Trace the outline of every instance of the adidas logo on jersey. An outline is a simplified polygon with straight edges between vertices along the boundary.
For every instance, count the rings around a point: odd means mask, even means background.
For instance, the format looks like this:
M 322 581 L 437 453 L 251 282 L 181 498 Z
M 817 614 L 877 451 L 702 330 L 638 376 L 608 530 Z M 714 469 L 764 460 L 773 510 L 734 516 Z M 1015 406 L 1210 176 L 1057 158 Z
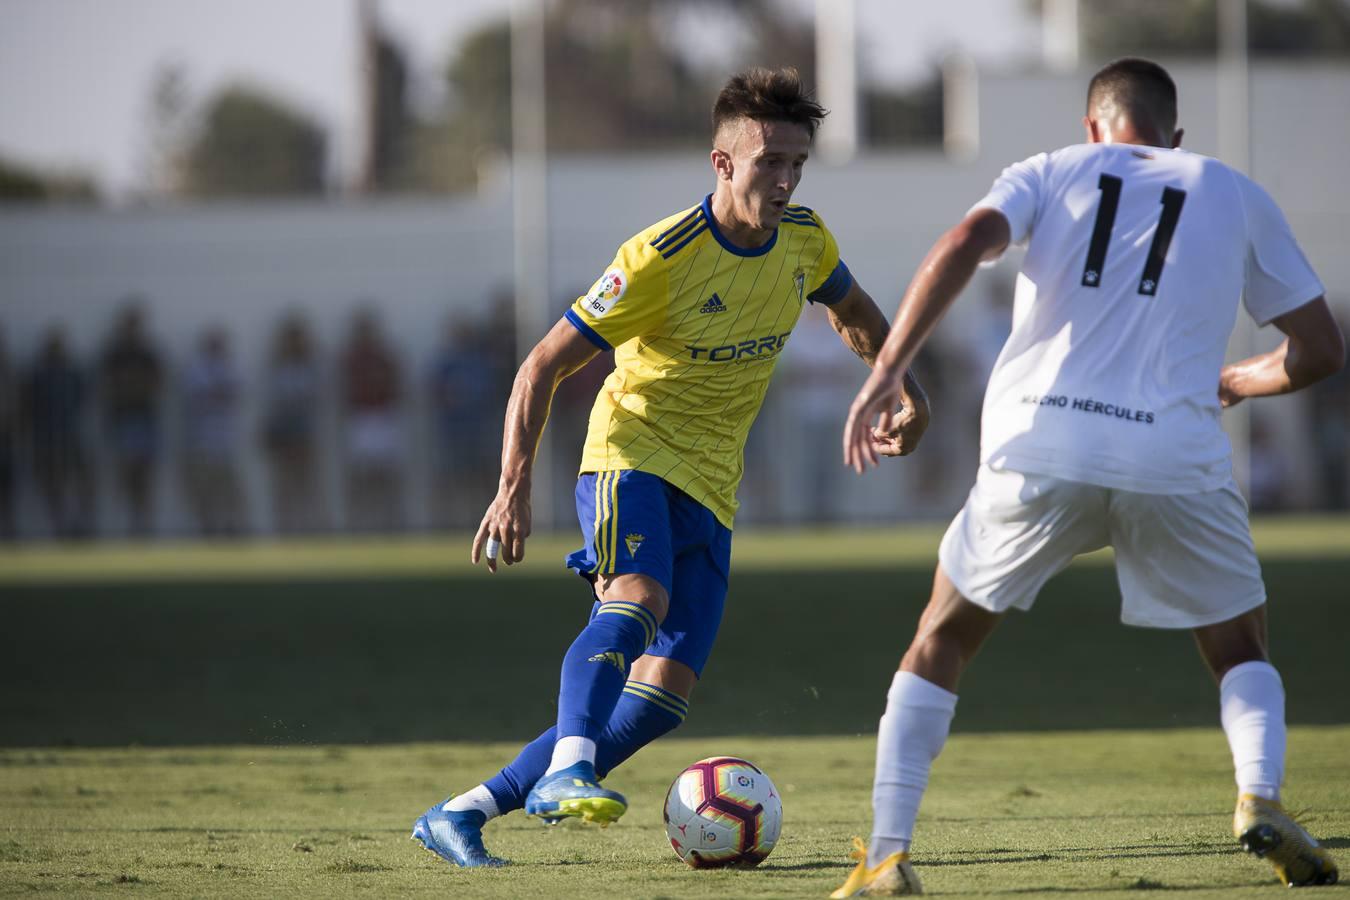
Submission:
M 588 662 L 606 662 L 611 664 L 627 675 L 627 670 L 624 655 L 617 651 L 605 651 L 589 658 Z
M 707 299 L 700 309 L 700 313 L 706 314 L 722 312 L 728 309 L 716 292 L 711 297 Z

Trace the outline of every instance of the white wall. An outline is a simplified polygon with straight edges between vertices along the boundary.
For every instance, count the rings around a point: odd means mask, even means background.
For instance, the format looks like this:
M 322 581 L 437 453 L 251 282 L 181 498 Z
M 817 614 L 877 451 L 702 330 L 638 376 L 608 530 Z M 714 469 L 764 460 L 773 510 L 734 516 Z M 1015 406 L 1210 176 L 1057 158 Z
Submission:
M 308 312 L 328 353 L 337 346 L 353 309 L 363 298 L 379 303 L 387 330 L 419 374 L 442 335 L 447 313 L 483 316 L 511 279 L 510 184 L 497 184 L 474 197 L 345 203 L 275 202 L 126 210 L 0 210 L 0 316 L 11 353 L 25 364 L 50 323 L 65 323 L 82 358 L 92 357 L 125 294 L 145 294 L 153 333 L 170 356 L 180 359 L 206 325 L 223 322 L 231 330 L 243 372 L 257 383 L 278 317 L 289 308 Z M 1006 163 L 1081 138 L 1079 119 L 1089 70 L 1067 75 L 986 73 L 980 78 L 980 147 L 972 162 L 951 163 L 937 151 L 866 155 L 844 168 L 811 163 L 796 199 L 818 210 L 836 234 L 849 267 L 889 314 L 928 245 L 976 200 Z M 1260 66 L 1253 70 L 1251 174 L 1279 200 L 1335 303 L 1350 304 L 1350 255 L 1343 250 L 1350 230 L 1350 189 L 1344 175 L 1345 146 L 1350 146 L 1350 66 Z M 558 312 L 605 267 L 618 243 L 653 220 L 698 201 L 713 184 L 705 153 L 696 148 L 665 156 L 556 157 L 550 162 L 551 281 Z M 869 480 L 839 479 L 846 509 L 865 519 L 945 512 L 961 499 L 968 476 L 926 506 L 911 503 L 917 466 L 906 460 Z M 1214 152 L 1216 78 L 1209 65 L 1175 65 L 1187 148 Z M 973 346 L 988 329 L 984 295 L 1010 280 L 1010 264 L 985 273 L 942 327 L 941 339 L 955 346 Z M 259 461 L 251 449 L 246 461 L 256 524 L 266 527 Z M 415 524 L 425 513 L 420 460 L 415 458 L 407 494 Z M 182 511 L 166 474 L 163 507 L 170 532 L 183 527 Z M 791 444 L 794 424 L 789 403 L 769 418 L 780 439 Z M 1300 405 L 1272 402 L 1272 415 L 1297 426 Z M 408 426 L 415 447 L 423 447 L 420 408 L 412 407 Z M 935 396 L 937 414 L 970 415 L 961 404 Z M 973 448 L 964 437 L 950 451 L 963 461 L 974 461 Z M 852 388 L 840 386 L 840 419 Z M 565 486 L 560 486 L 562 523 L 567 524 Z M 784 490 L 792 490 L 791 473 L 783 474 Z

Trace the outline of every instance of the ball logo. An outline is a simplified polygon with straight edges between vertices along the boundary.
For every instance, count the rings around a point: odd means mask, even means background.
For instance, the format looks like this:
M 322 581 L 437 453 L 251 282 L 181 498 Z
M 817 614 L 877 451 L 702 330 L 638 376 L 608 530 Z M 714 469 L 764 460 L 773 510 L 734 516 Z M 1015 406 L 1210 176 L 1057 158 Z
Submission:
M 594 318 L 601 318 L 609 312 L 625 293 L 628 285 L 628 277 L 620 268 L 611 268 L 594 285 L 583 300 L 583 306 Z
M 743 788 L 753 788 L 754 784 L 753 779 L 748 776 L 742 774 L 737 776 L 736 780 L 738 785 Z

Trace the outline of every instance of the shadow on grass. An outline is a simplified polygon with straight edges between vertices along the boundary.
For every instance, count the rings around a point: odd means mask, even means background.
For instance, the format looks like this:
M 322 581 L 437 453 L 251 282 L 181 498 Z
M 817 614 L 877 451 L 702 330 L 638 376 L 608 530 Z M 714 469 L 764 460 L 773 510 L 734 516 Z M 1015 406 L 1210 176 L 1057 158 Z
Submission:
M 0 640 L 0 745 L 15 747 L 229 744 L 285 745 L 530 739 L 554 719 L 559 660 L 589 613 L 589 599 L 577 578 L 462 578 L 235 584 L 216 583 L 3 587 L 4 638 Z M 682 735 L 873 734 L 898 660 L 911 635 L 932 579 L 930 566 L 889 571 L 734 575 L 718 646 L 695 692 Z M 1120 627 L 1116 581 L 1110 568 L 1081 566 L 1052 580 L 1031 614 L 1010 614 L 963 680 L 957 732 L 1213 726 L 1217 693 L 1186 634 Z M 1350 629 L 1350 605 L 1342 602 L 1350 560 L 1272 563 L 1264 570 L 1274 604 L 1271 647 L 1289 690 L 1289 718 L 1300 725 L 1350 721 L 1350 658 L 1340 644 Z M 1054 702 L 1039 702 L 1046 684 L 1054 685 Z
M 999 895 L 1085 894 L 1150 891 L 1171 892 L 1218 891 L 1226 889 L 1234 890 L 1244 888 L 1265 888 L 1273 885 L 1270 880 L 1232 882 L 1223 884 L 1197 885 L 1171 885 L 1145 878 L 1140 878 L 1136 880 L 1117 885 L 1072 887 L 1056 886 L 1023 887 L 1003 889 L 981 889 L 980 894 Z

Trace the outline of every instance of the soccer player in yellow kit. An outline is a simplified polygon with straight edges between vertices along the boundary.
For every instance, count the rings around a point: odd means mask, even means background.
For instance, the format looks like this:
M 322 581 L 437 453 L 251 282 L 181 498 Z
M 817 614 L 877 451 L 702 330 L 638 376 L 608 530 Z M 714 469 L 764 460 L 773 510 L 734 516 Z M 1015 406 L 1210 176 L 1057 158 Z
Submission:
M 621 246 L 611 266 L 530 353 L 517 374 L 506 414 L 500 487 L 476 534 L 470 555 L 493 571 L 521 560 L 531 527 L 530 488 L 533 459 L 557 385 L 603 350 L 615 350 L 615 366 L 593 404 L 576 493 L 578 517 L 586 543 L 566 563 L 589 581 L 596 600 L 588 623 L 563 658 L 558 721 L 489 781 L 431 808 L 415 822 L 413 837 L 450 863 L 469 867 L 501 865 L 483 846 L 480 830 L 487 820 L 521 807 L 550 824 L 571 816 L 608 825 L 627 810 L 623 795 L 598 785 L 601 778 L 644 745 L 679 725 L 719 628 L 727 587 L 731 537 L 746 437 L 762 401 L 775 365 L 807 301 L 826 305 L 832 324 L 847 346 L 871 366 L 889 331 L 886 319 L 842 263 L 835 240 L 813 209 L 791 204 L 823 109 L 808 97 L 795 70 L 754 69 L 734 76 L 721 91 L 713 109 L 715 191 L 697 204 L 642 231 Z M 899 456 L 911 452 L 928 424 L 927 400 L 908 372 L 897 410 L 872 431 L 877 453 Z

